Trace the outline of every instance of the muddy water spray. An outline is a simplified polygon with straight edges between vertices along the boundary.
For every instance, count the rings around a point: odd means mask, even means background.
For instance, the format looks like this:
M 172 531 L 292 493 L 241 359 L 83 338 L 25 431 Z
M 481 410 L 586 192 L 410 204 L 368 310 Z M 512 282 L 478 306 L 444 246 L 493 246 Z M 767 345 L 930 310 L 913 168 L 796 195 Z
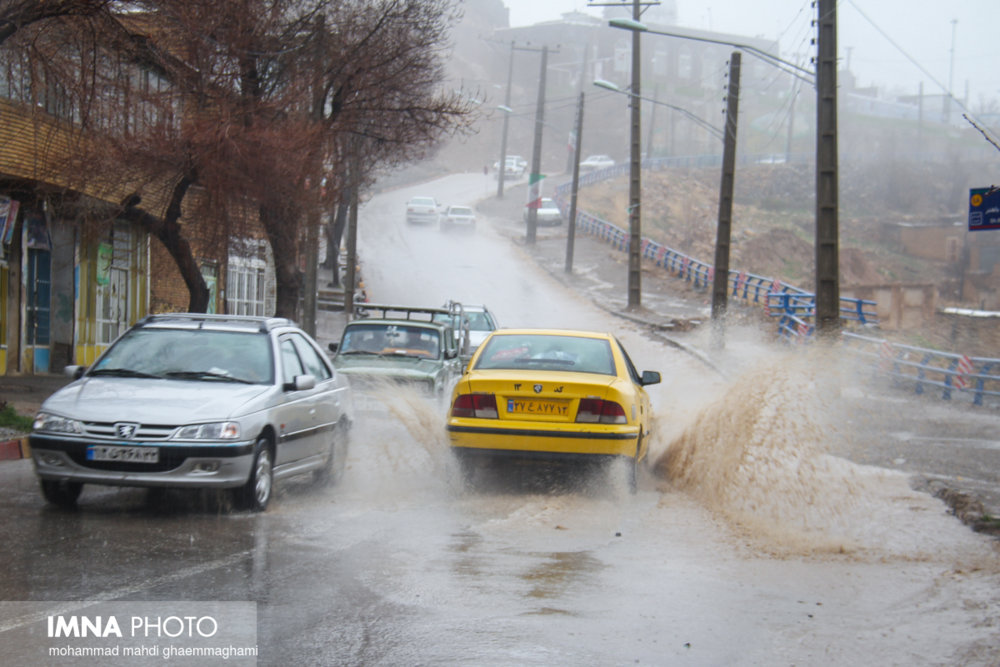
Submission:
M 654 470 L 739 526 L 777 546 L 799 549 L 840 551 L 852 548 L 849 526 L 853 514 L 866 499 L 866 479 L 850 464 L 825 453 L 831 438 L 837 435 L 829 408 L 836 391 L 828 382 L 837 375 L 818 354 L 780 356 L 745 372 L 725 389 L 723 395 L 703 410 L 657 461 Z

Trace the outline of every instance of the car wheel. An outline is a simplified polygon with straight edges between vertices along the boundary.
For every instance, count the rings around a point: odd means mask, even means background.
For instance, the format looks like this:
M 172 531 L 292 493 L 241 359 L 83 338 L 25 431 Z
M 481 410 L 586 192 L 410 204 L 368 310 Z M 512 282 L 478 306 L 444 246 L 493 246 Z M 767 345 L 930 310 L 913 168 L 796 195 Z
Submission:
M 52 480 L 40 480 L 41 490 L 44 497 L 48 502 L 54 505 L 65 508 L 72 508 L 76 507 L 76 502 L 82 491 L 82 483 Z
M 315 480 L 317 484 L 325 484 L 338 481 L 343 475 L 346 463 L 349 439 L 349 427 L 341 420 L 333 429 L 331 434 L 327 459 L 323 466 L 315 471 Z
M 265 510 L 271 498 L 273 489 L 273 463 L 270 442 L 267 437 L 261 437 L 256 444 L 254 459 L 249 478 L 245 484 L 234 491 L 234 504 L 240 509 L 258 512 Z

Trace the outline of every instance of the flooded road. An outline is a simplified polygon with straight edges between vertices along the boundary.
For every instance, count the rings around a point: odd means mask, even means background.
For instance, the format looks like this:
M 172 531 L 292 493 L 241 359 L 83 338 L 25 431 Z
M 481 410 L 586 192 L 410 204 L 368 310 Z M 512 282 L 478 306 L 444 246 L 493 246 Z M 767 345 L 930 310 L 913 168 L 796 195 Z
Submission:
M 76 514 L 43 507 L 28 463 L 0 465 L 3 541 L 9 565 L 0 577 L 3 600 L 245 600 L 257 602 L 259 662 L 264 665 L 840 665 L 845 664 L 996 665 L 1000 624 L 1000 557 L 995 540 L 971 533 L 938 500 L 910 489 L 902 473 L 850 463 L 828 453 L 845 440 L 862 447 L 865 433 L 853 432 L 830 386 L 842 382 L 836 360 L 788 355 L 757 343 L 749 332 L 731 331 L 741 364 L 725 377 L 681 350 L 650 339 L 638 326 L 613 317 L 526 260 L 521 249 L 482 220 L 474 234 L 444 234 L 434 227 L 406 227 L 403 204 L 413 194 L 436 196 L 445 203 L 472 203 L 486 191 L 482 174 L 455 177 L 376 197 L 362 209 L 359 243 L 368 293 L 374 302 L 437 306 L 448 299 L 487 304 L 506 326 L 580 327 L 616 332 L 639 368 L 661 371 L 664 382 L 649 388 L 657 418 L 651 461 L 634 496 L 611 476 L 560 478 L 552 491 L 529 472 L 515 471 L 480 490 L 466 490 L 446 447 L 444 407 L 403 391 L 382 397 L 385 411 L 356 425 L 344 478 L 326 490 L 304 483 L 283 485 L 267 513 L 259 515 L 223 513 L 202 498 L 177 493 L 153 503 L 142 489 L 86 489 Z M 11 629 L 0 627 L 0 648 Z

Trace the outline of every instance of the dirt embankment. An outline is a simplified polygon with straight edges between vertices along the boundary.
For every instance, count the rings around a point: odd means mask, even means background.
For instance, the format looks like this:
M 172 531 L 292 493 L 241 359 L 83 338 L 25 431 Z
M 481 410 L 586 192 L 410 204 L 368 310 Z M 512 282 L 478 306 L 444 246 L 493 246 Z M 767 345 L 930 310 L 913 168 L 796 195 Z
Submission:
M 799 165 L 752 165 L 741 168 L 733 206 L 730 267 L 773 278 L 808 289 L 814 278 L 814 195 L 815 181 L 812 172 Z M 844 287 L 897 282 L 900 276 L 919 276 L 919 281 L 937 284 L 944 291 L 950 279 L 949 268 L 944 262 L 922 260 L 906 255 L 883 238 L 882 225 L 887 222 L 919 220 L 919 216 L 908 210 L 881 210 L 879 216 L 874 215 L 872 201 L 879 201 L 879 182 L 866 172 L 846 178 L 840 216 L 840 261 L 841 283 Z M 643 175 L 643 234 L 677 250 L 709 262 L 714 258 L 718 218 L 719 178 L 718 169 L 672 169 Z M 628 190 L 624 179 L 616 179 L 581 190 L 581 208 L 621 226 L 627 226 Z M 948 216 L 938 209 L 927 208 L 924 219 L 936 221 Z

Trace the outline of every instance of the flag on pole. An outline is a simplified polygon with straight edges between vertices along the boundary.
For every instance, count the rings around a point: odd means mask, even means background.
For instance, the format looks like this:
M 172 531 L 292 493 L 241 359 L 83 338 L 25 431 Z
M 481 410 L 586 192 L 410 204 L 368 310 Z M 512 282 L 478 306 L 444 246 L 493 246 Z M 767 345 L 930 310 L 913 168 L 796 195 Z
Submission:
M 540 208 L 541 204 L 541 181 L 545 178 L 545 174 L 534 173 L 529 174 L 529 195 L 528 208 Z

